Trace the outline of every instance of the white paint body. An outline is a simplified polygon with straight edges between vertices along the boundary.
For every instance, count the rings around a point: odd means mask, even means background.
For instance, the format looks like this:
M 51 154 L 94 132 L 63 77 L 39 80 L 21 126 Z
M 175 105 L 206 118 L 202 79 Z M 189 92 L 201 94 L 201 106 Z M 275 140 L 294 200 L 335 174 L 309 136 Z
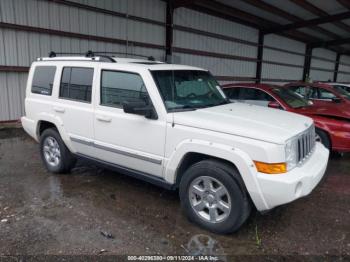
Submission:
M 304 131 L 309 126 L 313 124 L 311 119 L 303 116 L 277 110 L 239 103 L 235 103 L 193 111 L 168 113 L 149 70 L 203 70 L 203 69 L 180 65 L 159 64 L 155 65 L 133 64 L 128 61 L 113 63 L 85 61 L 61 61 L 57 59 L 47 59 L 47 61 L 34 62 L 31 67 L 28 79 L 25 103 L 26 114 L 22 119 L 23 126 L 27 133 L 38 141 L 38 123 L 43 120 L 55 124 L 63 140 L 71 152 L 84 155 L 145 173 L 163 179 L 172 185 L 176 182 L 177 170 L 187 153 L 200 153 L 228 161 L 236 166 L 257 209 L 261 211 L 270 209 L 276 206 L 287 203 L 310 193 L 322 178 L 326 170 L 329 152 L 322 144 L 316 143 L 315 149 L 305 162 L 286 173 L 278 175 L 269 175 L 258 172 L 253 161 L 272 163 L 285 162 L 285 142 Z M 157 113 L 159 119 L 153 120 L 139 115 L 127 114 L 120 108 L 109 107 L 100 105 L 100 78 L 102 69 L 132 72 L 141 76 Z M 94 76 L 91 103 L 84 103 L 58 98 L 62 67 L 71 66 L 94 68 Z M 31 86 L 34 70 L 37 65 L 49 65 L 57 67 L 53 88 L 52 96 L 44 96 L 31 93 Z

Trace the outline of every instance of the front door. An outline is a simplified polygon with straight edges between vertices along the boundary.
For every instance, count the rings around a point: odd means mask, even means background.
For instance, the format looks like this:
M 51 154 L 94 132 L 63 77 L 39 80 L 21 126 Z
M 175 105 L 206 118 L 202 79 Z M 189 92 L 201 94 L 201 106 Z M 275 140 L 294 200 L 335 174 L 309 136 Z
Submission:
M 125 113 L 122 107 L 122 103 L 127 100 L 142 99 L 152 103 L 141 75 L 135 72 L 118 71 L 110 70 L 100 70 L 100 87 L 98 91 L 94 121 L 95 135 L 95 142 L 96 157 L 104 161 L 124 167 L 156 176 L 162 177 L 164 154 L 164 148 L 166 129 L 166 122 L 163 120 L 148 119 L 140 115 Z

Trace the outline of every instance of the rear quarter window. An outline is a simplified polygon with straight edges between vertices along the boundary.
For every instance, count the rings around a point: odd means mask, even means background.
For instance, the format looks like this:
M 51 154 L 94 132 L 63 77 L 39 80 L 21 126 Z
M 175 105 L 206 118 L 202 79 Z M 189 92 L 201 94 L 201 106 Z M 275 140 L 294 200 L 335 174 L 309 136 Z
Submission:
M 32 93 L 51 96 L 54 79 L 56 71 L 56 67 L 54 66 L 37 66 L 35 69 L 32 82 L 31 91 Z

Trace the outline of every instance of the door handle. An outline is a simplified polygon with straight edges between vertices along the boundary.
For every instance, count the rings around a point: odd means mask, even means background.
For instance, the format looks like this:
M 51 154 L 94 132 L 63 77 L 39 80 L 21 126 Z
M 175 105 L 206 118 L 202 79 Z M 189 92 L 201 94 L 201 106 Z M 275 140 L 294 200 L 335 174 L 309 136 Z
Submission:
M 65 109 L 61 107 L 54 107 L 54 109 L 53 107 L 54 111 L 61 113 L 64 113 L 65 111 Z
M 97 120 L 98 120 L 102 122 L 111 122 L 112 120 L 112 118 L 107 116 L 96 115 L 98 116 L 96 116 Z

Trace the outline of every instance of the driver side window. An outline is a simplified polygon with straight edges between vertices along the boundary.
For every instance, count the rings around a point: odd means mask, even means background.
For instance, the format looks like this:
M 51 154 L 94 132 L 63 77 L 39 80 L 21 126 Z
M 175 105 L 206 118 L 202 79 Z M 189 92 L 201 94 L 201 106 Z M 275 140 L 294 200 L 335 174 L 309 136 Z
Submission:
M 243 92 L 241 95 L 241 99 L 246 100 L 247 103 L 263 106 L 268 106 L 269 102 L 274 101 L 274 99 L 268 94 L 261 90 L 253 88 L 245 88 L 244 90 L 243 88 Z
M 290 88 L 292 89 L 292 90 L 298 94 L 305 98 L 309 98 L 310 96 L 310 87 L 306 86 L 294 86 Z
M 101 105 L 116 107 L 121 108 L 124 101 L 137 100 L 141 99 L 148 103 L 149 103 L 149 96 L 147 92 L 146 88 L 140 75 L 135 73 L 115 71 L 103 70 L 101 76 Z
M 331 92 L 325 89 L 321 88 L 319 88 L 319 99 L 324 99 L 329 100 L 337 97 L 335 96 L 337 95 L 335 95 Z

